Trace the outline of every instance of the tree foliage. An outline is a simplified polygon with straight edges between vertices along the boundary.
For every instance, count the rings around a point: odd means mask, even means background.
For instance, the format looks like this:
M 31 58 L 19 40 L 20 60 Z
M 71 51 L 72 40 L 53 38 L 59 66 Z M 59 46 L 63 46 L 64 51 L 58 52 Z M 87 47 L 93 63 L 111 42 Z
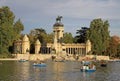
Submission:
M 14 37 L 18 34 L 15 33 L 14 26 L 14 21 L 15 17 L 13 12 L 11 11 L 9 7 L 5 6 L 4 5 L 1 9 L 0 7 L 0 44 L 1 46 L 0 51 L 1 49 L 0 54 L 6 53 L 5 54 L 10 52 L 8 51 L 10 46 L 12 46 L 14 40 L 17 40 L 15 38 L 17 37 Z M 18 29 L 17 27 L 16 30 Z M 19 33 L 20 35 L 20 30 Z
M 68 32 L 64 33 L 63 38 L 63 42 L 66 43 L 73 43 L 73 38 L 71 33 L 66 33 Z
M 41 43 L 46 42 L 45 39 L 47 37 L 46 33 L 47 34 L 45 30 L 42 28 L 36 28 L 35 31 L 35 40 L 39 39 Z
M 118 44 L 117 53 L 117 57 L 119 57 L 120 59 L 120 44 Z
M 45 43 L 43 44 L 49 43 L 53 43 L 53 33 L 49 34 L 47 34 L 45 29 L 41 28 L 37 28 L 33 30 L 31 30 L 31 32 L 29 34 L 30 41 L 31 43 L 31 47 L 30 52 L 33 53 L 34 53 L 35 45 L 34 47 L 36 40 L 39 40 L 41 44 Z
M 99 18 L 100 19 L 94 19 L 92 22 L 91 20 L 90 27 L 88 34 L 88 37 L 90 40 L 92 44 L 92 51 L 94 54 L 98 54 L 99 55 L 104 54 L 104 53 L 106 50 L 109 44 L 109 39 L 110 37 L 108 27 L 109 29 L 109 24 L 107 20 L 105 21 L 103 21 L 103 20 Z
M 21 34 L 21 30 L 22 32 L 24 30 L 24 26 L 19 18 L 15 23 L 13 27 L 14 32 L 15 34 L 14 35 L 16 36 L 13 36 L 17 38 L 15 39 L 19 39 Z
M 117 53 L 117 43 L 115 39 L 113 38 L 115 37 L 111 37 L 109 42 L 109 46 L 107 50 L 107 54 L 108 52 L 110 57 L 115 57 Z
M 77 43 L 84 43 L 88 40 L 87 36 L 88 38 L 87 31 L 90 29 L 86 27 L 83 27 L 79 30 L 77 30 L 76 34 L 78 34 L 75 38 L 77 39 Z
M 110 57 L 116 57 L 114 58 L 120 57 L 120 50 L 119 37 L 115 36 L 111 36 L 113 37 L 110 37 L 109 46 L 107 49 L 107 52 L 105 53 L 108 53 Z
M 35 43 L 35 42 L 38 38 L 40 42 L 43 43 L 52 43 L 53 41 L 53 34 L 51 33 L 52 34 L 48 34 L 45 32 L 47 31 L 42 28 L 36 28 L 38 29 L 31 30 L 31 33 L 30 31 L 29 36 L 31 43 Z
M 49 33 L 51 34 L 47 34 L 47 35 L 46 39 L 45 39 L 47 43 L 53 43 L 54 39 L 53 41 L 53 33 Z

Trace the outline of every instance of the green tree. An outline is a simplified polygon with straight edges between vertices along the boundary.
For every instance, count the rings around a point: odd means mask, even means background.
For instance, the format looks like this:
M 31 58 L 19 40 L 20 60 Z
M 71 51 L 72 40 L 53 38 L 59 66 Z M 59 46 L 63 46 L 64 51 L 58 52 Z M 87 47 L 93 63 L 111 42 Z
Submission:
M 53 33 L 49 34 L 47 34 L 45 30 L 42 28 L 39 29 L 38 27 L 37 29 L 31 30 L 31 33 L 30 31 L 29 36 L 31 43 L 35 43 L 36 40 L 39 39 L 41 43 L 53 43 Z
M 42 28 L 36 28 L 38 29 L 31 30 L 29 34 L 30 41 L 31 45 L 30 52 L 33 53 L 34 53 L 35 45 L 36 40 L 38 39 L 40 42 L 41 43 L 43 44 L 44 42 L 44 44 L 49 43 L 53 43 L 53 33 L 49 34 L 47 34 L 45 30 Z
M 73 43 L 78 43 L 79 38 L 76 36 L 74 37 L 73 38 Z
M 118 44 L 117 53 L 117 55 L 120 59 L 120 44 Z
M 110 56 L 111 57 L 115 57 L 116 58 L 120 57 L 120 50 L 119 37 L 117 36 L 112 36 L 111 38 L 110 36 L 109 47 L 107 48 L 107 52 Z
M 35 43 L 35 37 L 36 33 L 35 30 L 31 30 L 29 34 L 29 39 L 31 44 L 34 43 Z
M 53 43 L 54 39 L 53 41 L 53 33 L 49 33 L 51 34 L 47 34 L 47 37 L 45 37 L 45 41 L 48 43 Z
M 15 19 L 13 12 L 9 9 L 10 8 L 6 6 L 1 8 L 0 9 L 0 32 L 1 38 L 0 43 L 1 41 L 1 48 L 2 46 L 1 50 L 1 54 L 4 53 L 8 53 L 9 46 L 12 45 L 13 40 L 12 42 L 13 36 L 13 31 L 14 33 L 13 29 L 14 17 Z
M 63 38 L 62 42 L 63 41 L 65 43 L 73 43 L 73 38 L 71 33 L 64 33 Z
M 110 57 L 116 57 L 117 53 L 117 46 L 118 44 L 114 37 L 111 37 L 109 41 L 109 47 L 107 49 L 107 53 L 108 53 Z
M 102 19 L 100 18 L 98 19 L 93 19 L 95 20 L 91 21 L 90 26 L 90 28 L 88 32 L 88 40 L 89 38 L 92 44 L 92 50 L 93 54 L 98 54 L 99 55 L 104 54 L 104 53 L 108 47 L 109 43 L 109 39 L 110 37 L 108 28 L 109 26 L 109 24 L 107 20 L 106 21 L 102 21 Z
M 35 40 L 36 31 L 35 30 L 31 30 L 29 34 L 30 46 L 30 53 L 35 53 L 34 49 L 35 51 L 35 41 L 38 39 Z
M 35 31 L 35 40 L 39 39 L 41 43 L 45 43 L 48 42 L 44 39 L 47 38 L 47 34 L 45 30 L 42 28 L 36 28 Z
M 75 38 L 77 39 L 77 43 L 84 43 L 88 40 L 87 36 L 88 38 L 87 33 L 87 31 L 90 29 L 86 27 L 83 27 L 79 30 L 77 30 L 76 34 L 78 34 Z
M 20 18 L 14 25 L 14 21 L 15 17 L 14 14 L 10 9 L 9 7 L 5 6 L 4 6 L 0 8 L 0 48 L 1 46 L 0 50 L 0 54 L 5 55 L 13 51 L 11 50 L 13 49 L 9 49 L 13 47 L 12 46 L 15 39 L 16 41 L 16 37 L 19 33 L 20 36 L 20 31 L 18 32 L 19 27 L 22 27 L 20 26 L 19 25 L 21 24 L 22 25 L 21 20 L 20 22 Z M 21 23 L 19 24 L 18 26 L 18 23 Z M 21 32 L 23 30 L 22 28 Z
M 15 35 L 14 33 L 14 38 L 17 39 L 19 39 L 21 34 L 21 30 L 22 32 L 24 30 L 24 26 L 19 18 L 15 23 L 13 28 Z

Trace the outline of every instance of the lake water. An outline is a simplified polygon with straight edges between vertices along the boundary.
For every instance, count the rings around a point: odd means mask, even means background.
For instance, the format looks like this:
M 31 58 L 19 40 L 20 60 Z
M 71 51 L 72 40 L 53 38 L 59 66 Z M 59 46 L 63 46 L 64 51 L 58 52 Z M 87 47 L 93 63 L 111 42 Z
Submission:
M 34 67 L 32 65 L 33 62 L 31 61 L 26 62 L 10 61 L 2 61 L 2 64 L 0 64 L 0 81 L 120 81 L 120 62 L 109 62 L 107 66 L 108 67 L 100 67 L 97 63 L 97 71 L 93 73 L 90 73 L 80 72 L 80 70 L 79 68 L 81 64 L 79 63 L 81 62 L 74 62 L 70 61 L 66 62 L 57 62 L 47 61 L 46 64 L 47 62 L 47 66 L 46 68 Z

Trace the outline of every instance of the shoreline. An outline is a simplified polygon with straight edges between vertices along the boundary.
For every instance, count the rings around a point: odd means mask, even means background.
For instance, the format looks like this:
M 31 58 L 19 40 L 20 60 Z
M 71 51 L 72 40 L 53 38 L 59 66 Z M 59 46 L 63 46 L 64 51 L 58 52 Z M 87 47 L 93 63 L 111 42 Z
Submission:
M 16 61 L 22 59 L 30 60 L 34 60 L 39 59 L 40 60 L 44 60 L 53 59 L 51 57 L 54 55 L 48 55 L 44 54 L 46 55 L 38 54 L 31 55 L 29 54 L 17 54 L 15 58 L 0 58 L 0 61 L 4 60 L 2 61 L 6 60 L 10 61 L 8 60 L 15 60 Z M 120 60 L 120 59 L 111 59 L 107 56 L 97 56 L 96 60 L 106 60 L 111 61 L 112 60 L 117 61 L 115 60 Z M 85 59 L 90 58 L 91 59 L 95 56 L 91 55 L 87 55 L 83 57 L 80 57 L 79 56 L 78 61 L 82 61 L 80 60 Z M 65 61 L 66 60 L 77 60 L 72 56 L 64 56 Z M 63 57 L 60 56 L 58 57 L 55 58 L 59 60 L 63 59 Z
M 5 61 L 6 60 L 7 61 L 18 60 L 17 58 L 0 58 L 0 61 Z
M 0 58 L 0 61 L 18 61 L 20 59 L 14 58 Z M 120 59 L 110 59 L 107 61 L 119 61 Z M 65 59 L 68 60 L 74 60 L 72 59 Z

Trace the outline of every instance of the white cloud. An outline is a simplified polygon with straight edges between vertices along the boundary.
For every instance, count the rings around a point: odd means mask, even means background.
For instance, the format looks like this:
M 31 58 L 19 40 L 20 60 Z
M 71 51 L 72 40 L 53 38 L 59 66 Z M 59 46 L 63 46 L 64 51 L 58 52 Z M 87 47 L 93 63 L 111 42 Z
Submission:
M 68 20 L 64 18 L 68 18 L 69 23 L 70 23 L 74 24 L 75 25 L 77 21 L 76 20 L 80 21 L 82 19 L 87 19 L 91 20 L 95 18 L 100 18 L 109 20 L 120 20 L 120 5 L 120 0 L 11 0 L 0 0 L 0 7 L 5 5 L 9 6 L 14 13 L 15 13 L 16 17 L 17 18 L 21 18 L 21 20 L 25 23 L 26 27 L 33 27 L 28 24 L 31 23 L 38 25 L 43 25 L 43 26 L 49 23 L 50 26 L 50 24 L 52 25 L 54 21 L 52 21 L 50 20 L 54 18 L 58 15 L 62 15 L 64 19 L 64 21 Z M 114 24 L 114 22 L 110 22 L 113 24 Z M 68 23 L 64 23 L 64 24 L 68 24 Z M 120 24 L 116 24 L 116 26 L 118 25 Z M 86 24 L 86 23 L 87 22 L 83 23 Z M 29 25 L 26 25 L 27 24 Z
M 61 14 L 68 17 L 73 17 L 92 18 L 101 17 L 109 19 L 113 18 L 116 19 L 120 18 L 119 14 L 120 12 L 114 8 L 117 8 L 119 4 L 116 2 L 114 2 L 110 0 L 105 1 L 101 2 L 99 0 L 99 2 L 96 0 L 78 0 L 80 1 L 76 0 L 67 0 L 69 1 L 59 3 L 55 2 L 49 3 L 51 4 L 46 3 L 47 5 L 48 6 L 44 6 L 43 9 L 44 9 L 43 11 L 47 14 L 54 15 Z
M 116 19 L 120 18 L 119 13 L 120 15 L 120 10 L 119 12 L 117 8 L 120 8 L 119 4 L 120 2 L 117 0 L 65 0 L 67 1 L 63 0 L 58 1 L 54 0 L 33 0 L 35 1 L 31 0 L 12 0 L 14 1 L 7 0 L 9 1 L 5 0 L 1 0 L 2 4 L 6 5 L 10 5 L 15 12 L 19 14 L 22 14 L 23 16 L 27 14 L 27 16 L 32 15 L 36 15 L 36 16 L 40 14 L 43 15 L 50 15 L 54 16 L 59 14 L 69 17 L 92 18 L 100 17 L 109 19 L 113 18 Z

